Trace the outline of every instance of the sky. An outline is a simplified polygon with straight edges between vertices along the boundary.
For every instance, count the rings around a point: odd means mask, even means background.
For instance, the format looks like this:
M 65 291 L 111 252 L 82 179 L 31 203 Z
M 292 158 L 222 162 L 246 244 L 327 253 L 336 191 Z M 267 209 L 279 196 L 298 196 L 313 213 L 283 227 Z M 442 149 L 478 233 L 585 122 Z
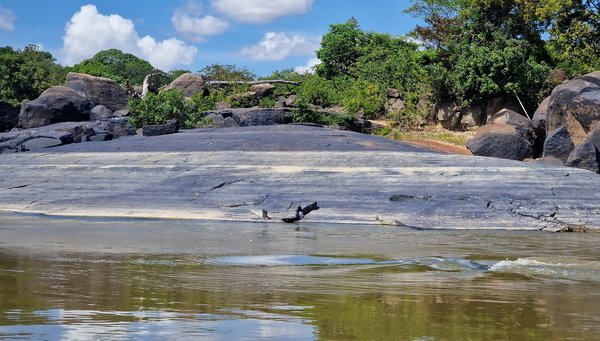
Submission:
M 410 0 L 171 0 L 126 0 L 61 0 L 57 1 L 35 0 L 0 0 L 0 45 L 21 49 L 28 44 L 37 44 L 41 49 L 52 53 L 61 65 L 72 65 L 92 56 L 99 51 L 111 48 L 117 48 L 147 60 L 154 66 L 163 70 L 186 69 L 196 72 L 205 66 L 217 63 L 246 67 L 263 77 L 278 69 L 293 68 L 302 71 L 319 62 L 314 53 L 331 24 L 342 23 L 352 17 L 358 19 L 361 29 L 404 36 L 417 25 L 417 20 L 403 12 L 410 4 Z

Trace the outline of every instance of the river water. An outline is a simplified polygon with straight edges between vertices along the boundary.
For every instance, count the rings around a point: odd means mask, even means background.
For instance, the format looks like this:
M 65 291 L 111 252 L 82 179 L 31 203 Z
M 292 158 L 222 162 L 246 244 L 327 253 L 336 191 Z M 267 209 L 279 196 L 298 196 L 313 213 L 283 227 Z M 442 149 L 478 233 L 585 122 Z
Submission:
M 491 231 L 419 231 L 396 227 L 370 226 L 255 224 L 185 221 L 76 219 L 0 214 L 0 339 L 87 340 L 110 339 L 178 339 L 249 340 L 265 338 L 279 340 L 498 340 L 594 340 L 600 335 L 600 234 L 562 234 Z

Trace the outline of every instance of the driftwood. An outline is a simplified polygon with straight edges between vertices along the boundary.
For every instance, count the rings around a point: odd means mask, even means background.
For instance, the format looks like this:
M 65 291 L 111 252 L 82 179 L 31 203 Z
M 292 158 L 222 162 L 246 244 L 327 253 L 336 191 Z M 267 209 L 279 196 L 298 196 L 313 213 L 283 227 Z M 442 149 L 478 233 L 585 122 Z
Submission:
M 305 216 L 311 212 L 319 209 L 317 202 L 303 208 L 300 206 L 297 207 L 294 217 L 286 218 L 282 219 L 283 222 L 288 223 L 293 223 L 299 221 L 305 217 Z
M 223 85 L 249 85 L 270 84 L 285 84 L 298 86 L 301 85 L 301 82 L 297 82 L 281 80 L 262 80 L 260 81 L 208 81 L 204 84 L 211 86 L 212 85 L 218 86 Z

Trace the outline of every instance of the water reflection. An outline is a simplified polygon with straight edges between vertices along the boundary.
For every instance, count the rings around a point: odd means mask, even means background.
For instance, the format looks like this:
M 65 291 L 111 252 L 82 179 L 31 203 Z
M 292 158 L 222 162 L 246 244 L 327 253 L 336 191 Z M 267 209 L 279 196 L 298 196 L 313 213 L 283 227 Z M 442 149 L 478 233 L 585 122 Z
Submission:
M 266 230 L 263 226 L 202 226 L 189 222 L 178 222 L 175 227 L 166 222 L 114 223 L 78 221 L 66 224 L 70 233 L 57 233 L 64 228 L 64 221 L 40 221 L 47 225 L 37 227 L 29 220 L 21 225 L 0 227 L 0 285 L 0 339 L 199 339 L 322 339 L 326 340 L 371 339 L 436 339 L 451 340 L 480 339 L 593 339 L 600 334 L 600 263 L 599 236 L 533 234 L 486 232 L 468 233 L 392 230 L 376 227 L 349 227 L 313 226 L 297 233 L 284 227 Z M 159 233 L 162 228 L 163 246 L 140 230 Z M 297 234 L 310 234 L 312 238 L 298 238 Z

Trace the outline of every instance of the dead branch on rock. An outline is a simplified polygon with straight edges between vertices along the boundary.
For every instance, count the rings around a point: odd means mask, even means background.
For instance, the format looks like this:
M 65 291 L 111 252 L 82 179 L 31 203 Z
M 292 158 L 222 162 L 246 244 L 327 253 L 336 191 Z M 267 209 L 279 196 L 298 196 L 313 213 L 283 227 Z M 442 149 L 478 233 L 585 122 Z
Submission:
M 308 214 L 311 212 L 319 209 L 317 202 L 303 208 L 300 206 L 297 207 L 296 212 L 294 217 L 286 218 L 282 219 L 283 222 L 288 223 L 292 223 L 297 222 L 301 220 Z
M 249 85 L 270 84 L 283 84 L 294 85 L 298 86 L 301 85 L 301 82 L 288 81 L 284 80 L 262 80 L 260 81 L 208 81 L 207 80 L 206 85 L 212 86 L 211 85 L 219 86 L 224 85 Z

